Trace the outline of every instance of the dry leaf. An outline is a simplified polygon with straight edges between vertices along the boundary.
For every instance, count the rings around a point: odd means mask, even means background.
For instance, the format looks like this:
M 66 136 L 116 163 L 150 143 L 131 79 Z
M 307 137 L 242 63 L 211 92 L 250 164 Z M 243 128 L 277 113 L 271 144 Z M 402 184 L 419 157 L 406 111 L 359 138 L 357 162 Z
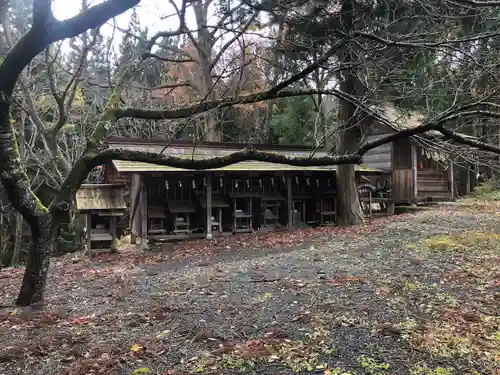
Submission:
M 130 351 L 135 352 L 135 353 L 140 351 L 142 348 L 141 346 L 135 343 L 131 346 Z

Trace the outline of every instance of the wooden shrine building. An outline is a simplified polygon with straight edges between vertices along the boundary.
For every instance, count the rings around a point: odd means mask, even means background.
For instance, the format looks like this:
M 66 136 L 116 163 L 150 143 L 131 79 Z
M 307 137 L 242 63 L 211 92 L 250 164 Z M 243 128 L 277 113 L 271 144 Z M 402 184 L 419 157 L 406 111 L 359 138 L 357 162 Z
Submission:
M 144 163 L 116 160 L 105 166 L 105 182 L 125 184 L 129 187 L 130 226 L 132 243 L 137 237 L 144 239 L 143 243 L 172 239 L 203 237 L 211 238 L 216 234 L 274 230 L 305 225 L 328 225 L 336 223 L 336 167 L 301 167 L 253 161 L 245 161 L 221 168 L 204 171 L 188 170 Z M 360 195 L 361 201 L 370 205 L 384 205 L 389 213 L 394 209 L 394 203 L 415 203 L 428 200 L 448 200 L 455 199 L 452 154 L 446 154 L 438 147 L 440 135 L 433 131 L 379 146 L 364 155 L 362 164 L 356 167 L 356 181 L 359 187 L 369 185 L 371 190 Z M 195 145 L 189 141 L 164 141 L 111 137 L 107 139 L 109 147 L 114 148 L 164 154 L 171 156 L 200 159 L 226 155 L 243 149 L 244 145 L 235 143 L 199 143 Z M 367 125 L 363 135 L 362 144 L 395 132 L 420 125 L 423 119 L 420 115 L 399 110 L 390 105 L 373 108 L 392 125 L 381 124 L 368 116 L 363 120 Z M 309 148 L 259 145 L 253 145 L 255 148 L 288 156 L 309 157 L 313 151 Z M 315 151 L 314 156 L 321 157 L 327 154 L 323 151 Z M 385 195 L 377 194 L 383 191 Z
M 403 138 L 391 143 L 383 145 L 369 151 L 364 158 L 364 162 L 370 167 L 379 169 L 392 175 L 391 184 L 392 199 L 396 204 L 407 203 L 414 203 L 432 200 L 432 201 L 451 200 L 455 198 L 453 157 L 456 152 L 453 145 L 449 145 L 447 153 L 442 146 L 442 134 L 436 131 L 430 131 L 408 138 Z M 388 120 L 393 126 L 378 123 L 372 119 L 368 119 L 369 129 L 365 134 L 364 142 L 371 141 L 395 132 L 419 126 L 425 118 L 418 113 L 400 110 L 389 104 L 379 107 L 372 107 L 378 114 Z
M 79 211 L 84 214 L 87 251 L 91 251 L 96 249 L 105 250 L 116 250 L 116 246 L 117 230 L 116 231 L 117 218 L 123 216 L 127 209 L 127 206 L 123 196 L 123 185 L 101 184 L 86 184 L 81 186 L 76 195 L 76 206 Z
M 105 180 L 109 183 L 124 183 L 129 185 L 131 241 L 135 241 L 137 237 L 144 238 L 149 242 L 197 237 L 211 238 L 217 234 L 261 231 L 268 231 L 305 225 L 323 225 L 334 224 L 336 220 L 336 196 L 335 167 L 301 167 L 263 162 L 245 161 L 221 168 L 204 171 L 188 170 L 145 163 L 115 160 L 105 168 Z M 226 155 L 241 150 L 245 145 L 232 143 L 206 143 L 195 145 L 188 141 L 163 142 L 125 138 L 108 138 L 109 147 L 130 150 L 137 150 L 154 153 L 164 152 L 166 155 L 200 159 Z M 289 156 L 311 156 L 311 148 L 260 146 L 253 146 L 259 149 Z M 380 175 L 380 170 L 356 165 L 358 181 L 363 176 Z M 317 151 L 314 156 L 326 156 L 325 151 Z

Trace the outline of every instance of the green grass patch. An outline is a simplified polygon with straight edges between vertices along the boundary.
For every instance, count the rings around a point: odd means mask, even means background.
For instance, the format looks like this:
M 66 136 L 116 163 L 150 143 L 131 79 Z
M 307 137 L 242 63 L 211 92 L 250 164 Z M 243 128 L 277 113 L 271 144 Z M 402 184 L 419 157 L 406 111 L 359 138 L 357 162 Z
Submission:
M 407 248 L 416 250 L 423 249 L 437 251 L 457 251 L 471 249 L 500 249 L 500 234 L 483 232 L 463 232 L 444 236 L 436 236 L 425 239 L 418 243 L 410 243 L 406 245 Z

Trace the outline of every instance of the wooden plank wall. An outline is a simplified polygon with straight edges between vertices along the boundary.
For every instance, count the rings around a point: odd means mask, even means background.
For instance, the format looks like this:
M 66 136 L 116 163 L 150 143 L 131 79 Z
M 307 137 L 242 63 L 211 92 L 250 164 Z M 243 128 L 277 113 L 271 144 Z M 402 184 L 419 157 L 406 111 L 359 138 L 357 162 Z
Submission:
M 367 152 L 363 158 L 363 164 L 369 167 L 379 169 L 386 171 L 391 170 L 392 166 L 392 143 L 387 143 Z M 380 135 L 370 135 L 365 138 L 364 143 L 373 141 L 386 135 L 385 133 Z
M 119 173 L 114 166 L 110 163 L 110 164 L 106 165 L 105 170 L 104 180 L 105 183 L 114 184 L 122 184 L 127 186 L 128 188 L 130 185 L 130 174 Z
M 395 203 L 404 202 L 411 202 L 413 194 L 412 173 L 412 169 L 398 169 L 393 171 L 392 176 L 392 195 Z
M 411 143 L 410 139 L 406 138 L 405 139 L 401 139 L 393 143 L 393 169 L 409 169 L 412 167 L 411 150 Z

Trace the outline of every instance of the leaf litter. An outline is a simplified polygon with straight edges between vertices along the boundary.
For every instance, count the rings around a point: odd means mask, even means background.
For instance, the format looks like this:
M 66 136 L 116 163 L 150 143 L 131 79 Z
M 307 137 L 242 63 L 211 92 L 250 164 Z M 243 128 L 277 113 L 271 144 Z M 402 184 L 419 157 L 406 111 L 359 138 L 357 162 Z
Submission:
M 13 268 L 0 271 L 1 302 L 0 317 L 0 374 L 69 375 L 105 374 L 223 374 L 244 373 L 281 374 L 294 373 L 355 374 L 495 374 L 499 353 L 498 288 L 499 284 L 500 214 L 472 210 L 470 201 L 467 206 L 440 207 L 413 214 L 375 220 L 369 225 L 345 228 L 304 229 L 291 232 L 244 235 L 210 241 L 193 241 L 171 245 L 160 252 L 140 253 L 134 249 L 126 249 L 116 254 L 103 254 L 90 259 L 79 253 L 52 260 L 45 305 L 20 308 L 11 305 L 22 279 L 22 269 Z

